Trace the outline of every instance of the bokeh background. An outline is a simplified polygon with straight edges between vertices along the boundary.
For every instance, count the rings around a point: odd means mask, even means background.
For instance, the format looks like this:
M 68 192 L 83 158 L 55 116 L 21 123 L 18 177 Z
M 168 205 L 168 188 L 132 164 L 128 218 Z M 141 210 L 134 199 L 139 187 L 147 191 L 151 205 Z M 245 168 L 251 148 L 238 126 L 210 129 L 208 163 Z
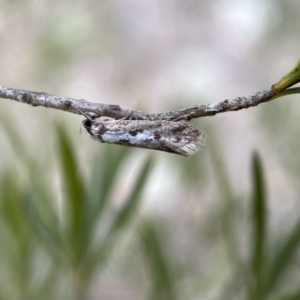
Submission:
M 299 96 L 289 96 L 255 108 L 198 119 L 192 122 L 208 134 L 207 141 L 201 152 L 189 158 L 159 152 L 100 144 L 79 133 L 80 116 L 44 108 L 35 108 L 4 99 L 0 99 L 0 150 L 0 299 L 281 299 L 300 299 L 299 285 L 300 263 L 297 248 L 300 239 L 299 214 L 300 172 L 299 145 Z M 0 0 L 0 85 L 102 103 L 117 104 L 127 109 L 161 112 L 243 96 L 269 87 L 290 70 L 299 58 L 300 1 L 234 0 L 199 1 L 191 0 L 125 0 L 121 1 L 107 0 L 66 1 L 46 0 Z

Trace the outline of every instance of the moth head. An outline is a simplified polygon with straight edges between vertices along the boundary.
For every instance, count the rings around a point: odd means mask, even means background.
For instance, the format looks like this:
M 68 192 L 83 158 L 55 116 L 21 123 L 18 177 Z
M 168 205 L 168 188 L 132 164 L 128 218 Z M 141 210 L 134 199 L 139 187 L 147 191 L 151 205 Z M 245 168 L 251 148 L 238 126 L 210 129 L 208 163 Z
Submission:
M 90 119 L 84 119 L 81 124 L 81 126 L 86 128 L 90 128 L 92 124 L 92 120 Z
M 83 131 L 87 133 L 88 129 L 90 128 L 92 124 L 92 120 L 90 119 L 85 119 L 81 122 L 80 127 L 80 134 Z

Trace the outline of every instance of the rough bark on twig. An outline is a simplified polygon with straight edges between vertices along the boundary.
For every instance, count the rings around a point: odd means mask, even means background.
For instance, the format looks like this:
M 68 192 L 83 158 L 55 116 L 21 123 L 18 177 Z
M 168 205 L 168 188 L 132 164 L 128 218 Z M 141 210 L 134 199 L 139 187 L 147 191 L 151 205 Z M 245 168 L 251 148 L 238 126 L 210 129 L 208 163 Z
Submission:
M 103 116 L 118 119 L 124 118 L 130 115 L 130 119 L 135 120 L 151 120 L 149 121 L 162 120 L 171 121 L 184 120 L 188 121 L 195 118 L 216 115 L 216 114 L 231 111 L 235 111 L 259 105 L 261 103 L 269 101 L 275 94 L 272 88 L 267 89 L 259 92 L 254 93 L 246 97 L 239 97 L 232 99 L 227 99 L 223 101 L 205 105 L 199 105 L 174 111 L 150 114 L 140 111 L 134 111 L 121 108 L 119 105 L 114 105 L 98 103 L 92 103 L 82 99 L 75 99 L 55 96 L 42 92 L 37 92 L 17 89 L 0 86 L 0 97 L 2 98 L 9 99 L 35 106 L 42 106 L 61 110 L 76 114 L 80 114 L 79 110 L 93 118 L 97 118 Z

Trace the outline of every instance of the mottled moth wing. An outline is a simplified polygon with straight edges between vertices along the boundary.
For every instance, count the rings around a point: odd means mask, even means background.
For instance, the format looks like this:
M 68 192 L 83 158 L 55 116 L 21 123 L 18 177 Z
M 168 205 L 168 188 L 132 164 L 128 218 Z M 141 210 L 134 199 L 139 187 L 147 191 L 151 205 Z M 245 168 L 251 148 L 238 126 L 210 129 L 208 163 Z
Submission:
M 93 139 L 103 143 L 107 143 L 157 150 L 164 151 L 181 155 L 188 156 L 196 153 L 205 142 L 205 133 L 192 125 L 184 122 L 159 121 L 133 120 L 104 120 L 98 119 L 92 120 L 86 119 L 81 123 L 81 128 Z

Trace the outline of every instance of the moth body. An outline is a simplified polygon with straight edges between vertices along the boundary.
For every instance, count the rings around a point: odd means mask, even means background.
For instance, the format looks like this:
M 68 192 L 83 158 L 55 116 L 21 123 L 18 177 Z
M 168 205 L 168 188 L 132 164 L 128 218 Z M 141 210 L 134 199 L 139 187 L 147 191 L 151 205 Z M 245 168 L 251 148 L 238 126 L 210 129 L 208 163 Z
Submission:
M 188 156 L 196 153 L 204 143 L 205 139 L 205 133 L 192 125 L 184 122 L 159 121 L 137 120 L 106 120 L 96 119 L 94 120 L 86 119 L 82 121 L 81 128 L 89 136 L 95 140 L 104 143 L 116 144 L 120 145 L 150 149 L 164 151 L 181 155 Z

